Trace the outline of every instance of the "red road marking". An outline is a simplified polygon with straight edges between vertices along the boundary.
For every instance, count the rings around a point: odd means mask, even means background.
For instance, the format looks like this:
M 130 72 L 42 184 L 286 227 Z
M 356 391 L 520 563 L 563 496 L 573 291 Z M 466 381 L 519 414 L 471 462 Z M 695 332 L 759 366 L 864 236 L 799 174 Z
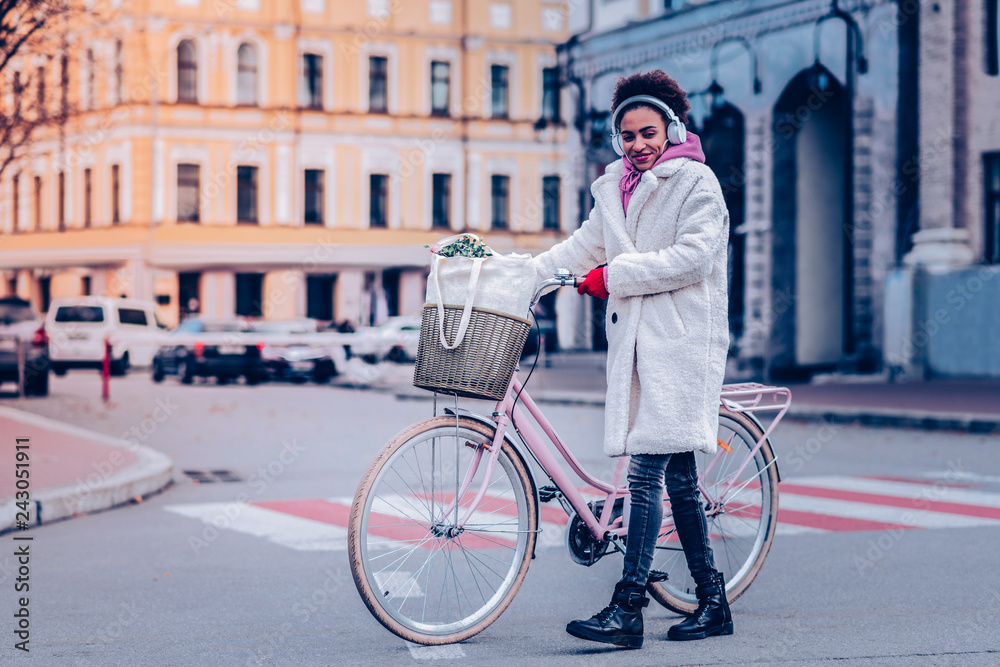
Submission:
M 995 508 L 951 502 L 933 500 L 926 498 L 906 498 L 870 493 L 820 488 L 783 482 L 781 488 L 785 492 L 808 496 L 917 510 L 925 510 L 944 513 L 1000 520 L 1000 508 Z

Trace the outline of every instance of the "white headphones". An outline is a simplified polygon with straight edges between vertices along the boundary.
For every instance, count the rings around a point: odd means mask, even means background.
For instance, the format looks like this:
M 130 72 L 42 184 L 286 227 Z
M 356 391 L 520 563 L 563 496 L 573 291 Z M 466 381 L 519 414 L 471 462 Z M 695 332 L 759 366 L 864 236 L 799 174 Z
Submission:
M 620 156 L 624 156 L 625 151 L 618 123 L 618 116 L 628 105 L 639 102 L 648 104 L 663 111 L 671 119 L 666 129 L 667 140 L 661 150 L 667 143 L 676 144 L 686 143 L 686 128 L 673 111 L 661 99 L 648 95 L 638 95 L 625 99 L 615 110 L 611 119 L 612 128 L 611 143 L 616 153 Z

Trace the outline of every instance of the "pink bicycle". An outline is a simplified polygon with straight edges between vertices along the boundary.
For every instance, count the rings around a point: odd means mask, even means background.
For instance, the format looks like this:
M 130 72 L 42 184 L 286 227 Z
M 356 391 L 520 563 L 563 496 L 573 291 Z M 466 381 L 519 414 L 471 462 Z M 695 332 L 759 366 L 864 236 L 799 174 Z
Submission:
M 409 641 L 430 645 L 458 642 L 481 632 L 500 616 L 519 590 L 534 554 L 542 512 L 561 512 L 543 504 L 555 501 L 568 515 L 565 538 L 572 559 L 588 566 L 612 551 L 625 553 L 628 515 L 627 456 L 616 460 L 610 484 L 602 481 L 582 467 L 514 373 L 504 396 L 488 417 L 457 408 L 405 428 L 384 446 L 361 480 L 353 501 L 349 525 L 349 558 L 354 581 L 368 609 L 388 630 Z M 777 523 L 779 475 L 769 436 L 790 405 L 790 391 L 785 388 L 749 383 L 724 386 L 720 401 L 718 449 L 713 457 L 698 453 L 699 486 L 706 510 L 716 566 L 727 575 L 726 592 L 731 603 L 743 594 L 759 573 L 774 538 Z M 692 613 L 697 605 L 693 584 L 674 529 L 667 498 L 649 591 L 653 598 L 676 613 Z M 551 286 L 576 285 L 577 278 L 561 272 L 541 285 L 534 299 Z M 553 449 L 585 485 L 581 490 L 561 465 Z M 538 486 L 528 456 L 551 483 Z M 775 414 L 766 429 L 754 414 L 766 410 Z M 588 502 L 585 493 L 599 498 Z

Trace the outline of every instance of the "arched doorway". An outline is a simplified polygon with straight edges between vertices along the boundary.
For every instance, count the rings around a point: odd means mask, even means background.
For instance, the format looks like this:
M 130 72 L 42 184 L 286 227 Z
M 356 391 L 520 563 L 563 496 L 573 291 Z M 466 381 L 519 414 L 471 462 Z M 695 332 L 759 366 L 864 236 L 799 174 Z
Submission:
M 799 73 L 787 86 L 775 104 L 773 129 L 774 149 L 772 214 L 773 220 L 772 318 L 770 377 L 780 380 L 807 378 L 811 373 L 834 369 L 850 350 L 852 257 L 849 218 L 851 211 L 851 143 L 849 94 L 829 71 L 818 65 Z
M 742 335 L 744 326 L 745 300 L 745 234 L 735 232 L 745 221 L 745 127 L 743 114 L 731 103 L 713 106 L 699 134 L 706 159 L 706 164 L 712 169 L 719 181 L 730 216 L 729 257 L 729 317 L 731 333 L 736 340 Z

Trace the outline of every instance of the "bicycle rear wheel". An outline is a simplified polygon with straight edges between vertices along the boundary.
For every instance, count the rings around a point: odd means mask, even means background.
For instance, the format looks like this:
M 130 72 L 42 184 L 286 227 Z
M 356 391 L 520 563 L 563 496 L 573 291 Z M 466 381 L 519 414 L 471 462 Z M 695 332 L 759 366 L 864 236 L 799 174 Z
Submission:
M 512 601 L 526 574 L 537 537 L 538 515 L 534 485 L 524 460 L 509 441 L 505 439 L 486 493 L 477 510 L 460 531 L 455 526 L 473 500 L 484 476 L 494 429 L 470 419 L 449 417 L 438 417 L 411 426 L 394 437 L 377 456 L 358 487 L 351 510 L 348 541 L 350 564 L 355 584 L 369 610 L 384 627 L 408 641 L 431 645 L 457 642 L 473 636 L 493 623 Z M 483 456 L 470 486 L 455 508 L 454 499 L 479 452 Z
M 702 495 L 716 568 L 725 574 L 727 598 L 732 603 L 745 592 L 758 574 L 773 541 L 777 524 L 778 502 L 778 476 L 770 443 L 766 441 L 739 475 L 726 497 L 719 498 L 730 477 L 734 475 L 763 434 L 758 424 L 745 414 L 730 412 L 720 407 L 718 459 L 709 467 L 716 455 L 696 453 L 697 467 L 704 491 L 708 496 Z M 651 597 L 673 611 L 690 615 L 698 606 L 694 583 L 675 532 L 672 528 L 660 535 L 654 558 L 652 569 L 668 573 L 668 580 L 649 584 Z M 665 500 L 664 516 L 670 515 L 669 502 Z

